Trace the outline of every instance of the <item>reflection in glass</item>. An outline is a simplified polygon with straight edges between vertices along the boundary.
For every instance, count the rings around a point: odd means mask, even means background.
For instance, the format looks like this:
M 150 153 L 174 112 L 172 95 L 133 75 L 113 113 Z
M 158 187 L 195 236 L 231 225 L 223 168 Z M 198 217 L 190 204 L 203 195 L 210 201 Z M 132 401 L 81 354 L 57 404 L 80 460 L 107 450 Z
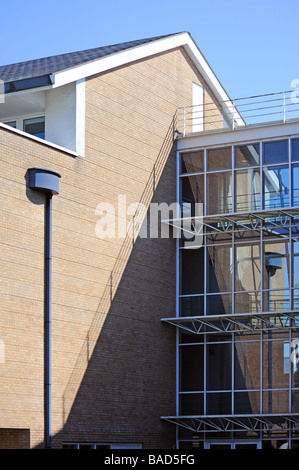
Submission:
M 291 160 L 294 161 L 299 161 L 299 139 L 292 139 L 291 144 L 292 157 Z
M 235 293 L 235 300 L 234 309 L 235 313 L 257 313 L 261 312 L 261 296 L 260 292 L 243 292 L 239 293 Z
M 211 293 L 214 292 L 231 292 L 232 288 L 232 247 L 229 245 L 215 245 L 208 247 L 208 263 L 207 292 Z
M 204 170 L 204 151 L 196 151 L 198 152 L 193 152 L 185 153 L 181 154 L 181 173 L 191 173 L 200 172 Z
M 39 137 L 44 139 L 45 137 L 45 117 L 39 117 L 35 118 L 25 119 L 23 122 L 23 128 L 24 132 L 26 132 L 37 137 Z
M 264 168 L 263 173 L 264 182 L 263 184 L 264 206 L 265 209 L 273 209 L 277 208 L 288 207 L 290 203 L 289 198 L 289 170 L 287 166 L 269 166 Z
M 299 204 L 299 165 L 293 165 L 292 168 L 292 206 L 298 206 Z
M 219 344 L 207 344 L 207 390 L 211 391 L 222 390 L 230 390 L 232 386 L 232 345 L 229 343 L 221 343 Z
M 280 311 L 282 312 L 290 310 L 291 306 L 290 297 L 290 290 L 273 290 L 271 291 L 264 291 L 263 296 L 263 311 L 276 312 Z
M 263 341 L 263 389 L 284 388 L 288 388 L 289 384 L 289 373 L 290 369 L 286 362 L 286 350 L 284 341 L 272 340 L 267 341 Z
M 293 290 L 293 307 L 295 310 L 299 310 L 299 288 L 298 290 L 297 288 Z M 296 326 L 299 327 L 299 316 L 297 316 L 296 319 Z
M 231 314 L 232 312 L 232 294 L 214 294 L 212 295 L 207 295 L 207 310 L 206 314 L 209 315 L 218 315 Z
M 235 147 L 235 166 L 238 167 L 242 167 L 255 166 L 259 165 L 260 153 L 260 146 L 257 142 L 256 144 L 240 145 Z
M 182 208 L 184 216 L 189 216 L 194 215 L 195 211 L 194 203 L 199 203 L 204 204 L 204 175 L 193 175 L 195 176 L 182 177 L 181 180 L 182 204 Z
M 232 148 L 230 147 L 225 147 L 223 148 L 210 149 L 207 151 L 208 159 L 208 171 L 212 170 L 229 169 L 231 168 L 231 154 Z
M 234 413 L 239 414 L 252 414 L 259 413 L 260 411 L 260 392 L 238 392 L 234 394 Z
M 263 391 L 263 413 L 267 414 L 276 413 L 289 413 L 289 394 L 288 390 L 270 390 L 268 391 Z
M 291 362 L 290 360 L 292 375 L 292 388 L 299 388 L 299 343 L 298 332 L 297 332 L 293 335 L 296 336 L 292 339 L 290 351 L 291 357 Z M 299 390 L 293 390 L 292 393 L 292 412 L 299 412 Z
M 260 388 L 260 346 L 259 342 L 242 342 L 238 343 L 235 343 L 234 366 L 234 384 L 235 390 L 245 390 L 256 389 Z
M 282 163 L 289 161 L 288 160 L 288 142 L 289 141 L 285 140 L 283 141 L 279 141 L 265 142 L 263 145 L 263 162 L 267 164 Z
M 236 247 L 235 270 L 235 291 L 251 291 L 260 289 L 261 281 L 260 249 L 260 246 L 257 244 L 253 244 L 245 245 L 243 244 Z
M 208 195 L 208 214 L 217 214 L 228 213 L 232 212 L 232 176 L 231 172 L 220 172 L 216 173 L 212 173 L 207 175 Z
M 286 289 L 290 287 L 289 270 L 289 245 L 287 242 L 271 243 L 264 243 L 264 262 L 265 266 L 264 273 L 263 285 L 264 289 Z
M 246 212 L 250 211 L 259 210 L 261 206 L 260 201 L 260 194 L 261 189 L 260 180 L 260 173 L 259 169 L 252 168 L 247 170 L 239 170 L 235 172 L 235 204 L 237 212 Z

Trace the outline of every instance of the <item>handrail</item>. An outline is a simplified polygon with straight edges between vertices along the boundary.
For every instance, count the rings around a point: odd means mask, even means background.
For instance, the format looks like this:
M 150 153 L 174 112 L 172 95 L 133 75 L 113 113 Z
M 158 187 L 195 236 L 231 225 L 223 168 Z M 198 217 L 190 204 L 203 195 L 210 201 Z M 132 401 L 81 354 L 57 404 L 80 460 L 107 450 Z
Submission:
M 176 114 L 176 129 L 184 136 L 196 132 L 202 132 L 224 128 L 233 129 L 247 125 L 267 123 L 275 121 L 280 121 L 284 123 L 289 119 L 299 119 L 299 97 L 296 96 L 297 92 L 294 90 L 290 90 L 281 92 L 271 93 L 215 102 L 205 102 L 202 104 L 179 107 Z

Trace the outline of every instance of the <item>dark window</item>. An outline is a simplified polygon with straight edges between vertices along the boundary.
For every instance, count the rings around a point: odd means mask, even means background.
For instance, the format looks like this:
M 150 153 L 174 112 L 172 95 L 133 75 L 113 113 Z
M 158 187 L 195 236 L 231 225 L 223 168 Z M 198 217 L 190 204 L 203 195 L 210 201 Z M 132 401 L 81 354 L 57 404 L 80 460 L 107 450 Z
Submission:
M 284 140 L 286 141 L 267 142 L 263 144 L 263 159 L 264 163 L 268 164 L 269 163 L 271 164 L 287 162 L 288 160 L 288 141 Z
M 37 117 L 35 118 L 25 119 L 23 123 L 23 128 L 24 132 L 28 133 L 37 137 L 39 137 L 44 139 L 45 137 L 45 118 L 43 117 Z
M 298 161 L 299 159 L 299 139 L 295 139 L 293 140 L 292 141 L 292 147 L 291 145 L 292 153 L 292 161 Z

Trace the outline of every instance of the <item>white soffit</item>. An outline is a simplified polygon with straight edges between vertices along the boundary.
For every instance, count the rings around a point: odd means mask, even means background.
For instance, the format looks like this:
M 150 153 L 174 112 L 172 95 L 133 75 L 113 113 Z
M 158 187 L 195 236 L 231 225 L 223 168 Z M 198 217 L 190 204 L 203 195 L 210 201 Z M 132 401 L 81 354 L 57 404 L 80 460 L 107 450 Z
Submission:
M 76 81 L 138 60 L 179 47 L 184 47 L 187 53 L 194 63 L 198 70 L 212 90 L 216 97 L 220 101 L 231 100 L 192 38 L 189 33 L 183 32 L 172 36 L 156 40 L 147 44 L 140 45 L 133 48 L 104 57 L 79 66 L 55 73 L 50 76 L 54 88 L 58 87 L 74 81 Z

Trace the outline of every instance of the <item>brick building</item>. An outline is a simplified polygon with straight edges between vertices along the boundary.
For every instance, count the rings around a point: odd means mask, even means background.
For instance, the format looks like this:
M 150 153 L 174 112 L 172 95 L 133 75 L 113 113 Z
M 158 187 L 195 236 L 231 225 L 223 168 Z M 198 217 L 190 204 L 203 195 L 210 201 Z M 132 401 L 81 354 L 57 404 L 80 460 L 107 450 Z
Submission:
M 0 407 L 0 448 L 85 447 L 142 448 L 204 447 L 220 444 L 235 446 L 290 445 L 296 439 L 296 370 L 290 364 L 290 352 L 296 333 L 296 200 L 283 201 L 283 194 L 296 194 L 295 182 L 290 188 L 260 155 L 269 140 L 288 142 L 285 150 L 268 149 L 271 166 L 283 162 L 283 169 L 296 172 L 297 120 L 248 127 L 188 32 L 180 33 L 0 67 L 0 77 L 4 83 L 4 101 L 0 106 L 1 174 L 1 226 Z M 147 211 L 154 203 L 170 205 L 178 201 L 186 219 L 198 220 L 193 211 L 196 202 L 203 206 L 204 242 L 189 245 L 179 217 L 168 221 L 183 236 L 150 236 L 151 218 L 145 217 L 142 226 L 137 214 L 141 204 Z M 59 175 L 59 189 L 50 198 L 43 185 L 37 188 L 30 183 L 30 172 L 42 169 Z M 51 199 L 51 251 L 49 256 L 47 241 L 47 204 Z M 51 262 L 51 285 L 46 274 Z

